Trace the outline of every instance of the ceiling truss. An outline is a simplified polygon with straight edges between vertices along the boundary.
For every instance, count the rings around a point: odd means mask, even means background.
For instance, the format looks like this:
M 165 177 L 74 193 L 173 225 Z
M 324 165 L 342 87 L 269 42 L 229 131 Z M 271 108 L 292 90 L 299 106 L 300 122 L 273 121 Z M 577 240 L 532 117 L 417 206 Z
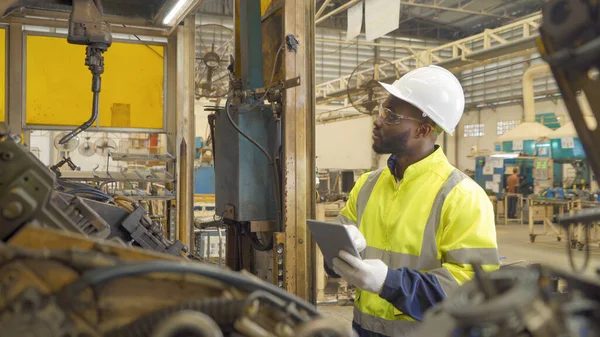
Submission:
M 535 47 L 534 41 L 538 35 L 537 30 L 541 22 L 542 15 L 538 13 L 529 17 L 495 29 L 487 29 L 482 33 L 463 39 L 425 50 L 416 52 L 412 55 L 401 58 L 392 62 L 402 74 L 415 68 L 435 64 L 454 70 L 464 70 L 479 66 L 493 58 L 497 58 L 521 52 Z M 334 101 L 341 102 L 345 101 L 348 90 L 357 89 L 348 86 L 350 75 L 316 85 L 316 98 L 318 104 L 326 104 Z M 335 113 L 323 112 L 320 117 L 325 117 L 328 121 L 335 117 Z M 376 73 L 377 69 L 371 68 L 362 72 Z M 339 118 L 347 117 L 347 111 L 343 111 Z M 385 81 L 385 74 L 381 74 L 381 78 Z M 356 72 L 355 77 L 361 74 Z

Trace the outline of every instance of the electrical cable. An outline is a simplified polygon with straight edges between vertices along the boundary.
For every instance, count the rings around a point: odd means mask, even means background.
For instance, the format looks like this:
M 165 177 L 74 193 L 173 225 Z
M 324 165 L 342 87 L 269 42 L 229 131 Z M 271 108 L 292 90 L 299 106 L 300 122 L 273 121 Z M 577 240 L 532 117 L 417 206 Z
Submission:
M 281 51 L 283 50 L 285 46 L 285 42 L 283 43 L 282 43 L 276 54 L 273 67 L 272 70 L 270 79 L 269 84 L 265 90 L 265 93 L 261 99 L 263 101 L 268 92 L 271 88 L 273 85 L 273 81 L 277 64 L 279 60 L 279 56 Z
M 95 287 L 111 281 L 127 277 L 136 277 L 144 275 L 156 273 L 179 274 L 192 274 L 210 278 L 215 280 L 232 286 L 244 292 L 252 293 L 257 290 L 261 290 L 274 295 L 288 302 L 294 303 L 299 308 L 305 311 L 312 316 L 321 316 L 316 309 L 310 304 L 299 299 L 280 288 L 268 283 L 243 276 L 240 274 L 209 266 L 200 264 L 186 263 L 175 263 L 171 261 L 151 261 L 132 264 L 122 264 L 90 270 L 82 274 L 81 277 L 62 288 L 58 293 L 56 297 L 60 305 L 66 308 L 71 308 L 78 302 L 74 300 L 88 287 Z
M 234 95 L 230 95 L 227 99 L 225 105 L 226 103 L 226 114 L 231 125 L 235 128 L 237 132 L 249 141 L 259 149 L 265 156 L 269 162 L 270 163 L 274 162 L 273 161 L 271 156 L 267 151 L 267 150 L 243 131 L 240 129 L 238 125 L 234 122 L 230 112 L 230 105 Z
M 101 191 L 94 189 L 91 188 L 87 189 L 77 189 L 71 190 L 67 192 L 66 193 L 74 195 L 79 194 L 89 194 L 94 195 L 105 198 L 106 199 L 113 199 L 112 197 L 105 193 Z
M 155 53 L 161 58 L 164 59 L 163 55 L 162 55 L 154 49 L 149 45 L 145 43 L 144 43 L 144 47 L 145 46 L 151 50 Z M 134 34 L 132 34 L 133 36 L 141 42 L 144 42 L 138 35 Z M 123 24 L 123 27 L 126 28 L 127 28 L 126 25 Z

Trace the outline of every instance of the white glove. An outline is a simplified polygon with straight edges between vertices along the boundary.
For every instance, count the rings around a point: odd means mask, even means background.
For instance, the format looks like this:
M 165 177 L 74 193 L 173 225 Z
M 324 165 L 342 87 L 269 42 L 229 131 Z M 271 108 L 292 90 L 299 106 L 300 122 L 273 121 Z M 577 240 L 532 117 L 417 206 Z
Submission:
M 382 261 L 377 259 L 369 260 L 362 260 L 345 251 L 340 251 L 339 258 L 333 258 L 333 268 L 334 272 L 346 280 L 348 283 L 366 291 L 377 294 L 380 294 L 386 279 L 388 271 L 388 266 Z
M 366 240 L 362 233 L 360 231 L 357 226 L 351 225 L 344 225 L 349 233 L 351 238 L 353 241 L 354 245 L 359 253 L 360 253 L 365 250 L 367 245 Z

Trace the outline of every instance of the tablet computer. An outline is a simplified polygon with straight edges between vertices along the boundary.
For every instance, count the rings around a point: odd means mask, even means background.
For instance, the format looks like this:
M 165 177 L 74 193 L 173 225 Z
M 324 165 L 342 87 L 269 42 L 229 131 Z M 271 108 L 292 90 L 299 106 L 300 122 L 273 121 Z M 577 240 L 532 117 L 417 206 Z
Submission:
M 313 220 L 307 220 L 307 224 L 324 257 L 325 261 L 330 268 L 333 268 L 333 259 L 338 256 L 340 251 L 344 250 L 356 257 L 362 258 L 354 245 L 353 241 L 348 231 L 344 225 Z

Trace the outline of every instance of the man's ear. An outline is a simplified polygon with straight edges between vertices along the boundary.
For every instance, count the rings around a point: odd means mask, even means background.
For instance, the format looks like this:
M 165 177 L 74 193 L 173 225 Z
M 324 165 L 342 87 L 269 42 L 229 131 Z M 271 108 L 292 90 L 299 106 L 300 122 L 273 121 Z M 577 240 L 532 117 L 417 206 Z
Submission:
M 426 138 L 432 135 L 435 129 L 431 124 L 423 123 L 425 124 L 421 124 L 417 129 L 417 134 L 418 138 Z

